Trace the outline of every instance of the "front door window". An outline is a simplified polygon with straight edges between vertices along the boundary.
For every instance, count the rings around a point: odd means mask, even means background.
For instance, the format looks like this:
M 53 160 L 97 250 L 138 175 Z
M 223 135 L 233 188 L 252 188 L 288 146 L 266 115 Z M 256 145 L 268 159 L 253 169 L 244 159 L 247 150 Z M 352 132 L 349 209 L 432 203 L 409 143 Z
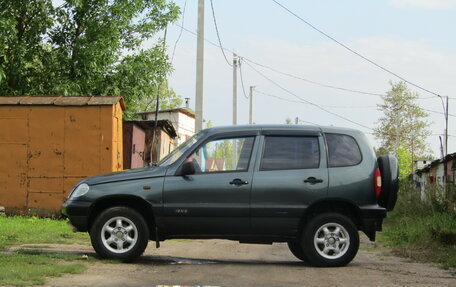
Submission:
M 240 138 L 229 138 L 212 140 L 202 146 L 189 157 L 188 156 L 187 161 L 192 161 L 195 165 L 196 173 L 232 172 L 237 171 L 247 171 L 252 150 L 254 141 L 254 137 L 244 137 Z

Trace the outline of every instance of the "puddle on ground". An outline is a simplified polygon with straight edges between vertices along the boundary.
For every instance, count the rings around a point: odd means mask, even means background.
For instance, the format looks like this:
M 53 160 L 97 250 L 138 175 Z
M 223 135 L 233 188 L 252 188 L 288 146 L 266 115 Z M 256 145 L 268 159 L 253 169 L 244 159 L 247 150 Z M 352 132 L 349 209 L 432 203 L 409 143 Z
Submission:
M 156 264 L 175 265 L 198 265 L 211 264 L 215 264 L 219 263 L 219 262 L 211 260 L 199 259 L 177 258 L 173 257 L 158 257 L 154 256 L 148 257 L 149 256 L 144 256 L 141 261 L 144 263 L 148 262 L 152 262 Z M 204 286 L 202 285 L 197 285 L 200 286 Z M 175 285 L 171 285 L 169 286 L 173 286 Z M 177 285 L 175 286 L 179 286 L 181 285 Z

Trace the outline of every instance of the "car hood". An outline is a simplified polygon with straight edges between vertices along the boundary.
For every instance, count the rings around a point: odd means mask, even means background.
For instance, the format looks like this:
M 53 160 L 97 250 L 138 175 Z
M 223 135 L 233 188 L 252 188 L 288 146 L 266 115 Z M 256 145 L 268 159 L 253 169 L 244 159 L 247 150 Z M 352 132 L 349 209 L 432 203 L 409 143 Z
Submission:
M 166 171 L 166 167 L 155 166 L 157 167 L 147 167 L 128 170 L 110 173 L 104 174 L 99 175 L 87 178 L 79 183 L 85 183 L 89 185 L 93 185 L 112 182 L 131 180 L 137 179 L 146 178 L 160 177 L 165 176 Z

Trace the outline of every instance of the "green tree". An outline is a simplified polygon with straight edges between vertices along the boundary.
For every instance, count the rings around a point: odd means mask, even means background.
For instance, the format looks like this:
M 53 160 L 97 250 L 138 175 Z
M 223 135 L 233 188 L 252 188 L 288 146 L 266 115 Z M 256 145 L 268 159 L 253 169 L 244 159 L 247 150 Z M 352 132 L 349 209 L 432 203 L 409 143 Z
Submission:
M 12 1 L 2 0 L 0 2 L 0 96 L 8 95 L 27 94 L 35 89 L 34 85 L 38 82 L 43 80 L 42 78 L 43 65 L 42 60 L 44 56 L 46 48 L 44 44 L 43 38 L 46 34 L 53 24 L 53 8 L 50 0 L 16 0 Z
M 383 112 L 383 116 L 379 120 L 377 127 L 374 130 L 374 135 L 381 143 L 379 151 L 397 154 L 398 156 L 400 147 L 406 148 L 409 154 L 415 158 L 423 156 L 429 151 L 426 145 L 426 139 L 430 134 L 427 120 L 428 114 L 421 109 L 416 102 L 419 96 L 418 94 L 410 91 L 405 82 L 400 82 L 396 83 L 390 82 L 391 88 L 383 98 L 384 104 L 378 105 L 378 109 Z
M 127 117 L 131 117 L 133 113 L 149 106 L 158 93 L 163 103 L 171 105 L 180 104 L 178 97 L 172 90 L 167 88 L 165 80 L 171 69 L 162 40 L 158 40 L 152 48 L 143 49 L 143 42 L 153 38 L 171 22 L 177 19 L 180 11 L 175 4 L 166 0 L 65 0 L 61 6 L 53 8 L 51 0 L 28 0 L 6 1 L 2 0 L 0 5 L 2 16 L 0 22 L 1 33 L 0 52 L 0 95 L 21 95 L 25 94 L 40 95 L 100 95 L 123 96 L 127 103 Z M 26 29 L 20 29 L 22 21 Z
M 410 174 L 411 174 L 412 170 L 412 155 L 407 147 L 403 145 L 400 145 L 397 151 L 397 156 L 399 168 L 399 178 L 402 180 L 407 179 Z

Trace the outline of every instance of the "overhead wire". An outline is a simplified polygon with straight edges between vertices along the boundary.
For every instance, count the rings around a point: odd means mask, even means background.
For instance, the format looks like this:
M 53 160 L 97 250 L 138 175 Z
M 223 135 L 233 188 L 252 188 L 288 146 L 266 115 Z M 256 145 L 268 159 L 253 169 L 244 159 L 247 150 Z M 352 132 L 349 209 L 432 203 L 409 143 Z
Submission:
M 284 87 L 268 77 L 266 75 L 259 71 L 247 62 L 245 62 L 247 65 L 264 78 L 273 84 L 291 95 L 304 102 L 314 106 L 321 110 L 340 118 L 357 125 L 366 128 L 370 130 L 372 130 L 373 129 L 365 125 L 354 121 L 348 118 L 328 110 L 323 107 L 319 105 L 304 99 Z
M 319 82 L 315 81 L 288 73 L 286 72 L 281 71 L 269 66 L 262 64 L 258 63 L 247 58 L 244 59 L 252 64 L 265 68 L 277 73 L 280 74 L 296 79 L 312 84 L 327 88 L 335 89 L 340 90 L 347 92 L 362 94 L 366 95 L 379 96 L 385 96 L 385 94 L 376 93 L 357 90 L 341 87 L 336 86 Z
M 382 97 L 384 94 L 368 92 L 340 87 L 311 80 L 298 76 L 285 72 L 278 70 L 270 66 L 259 63 L 243 56 L 239 57 L 247 64 L 251 63 L 251 64 L 268 69 L 274 72 L 290 77 L 304 81 L 324 87 L 336 89 L 344 91 L 368 95 L 378 96 Z M 222 51 L 226 51 L 234 53 L 234 51 L 228 49 L 204 37 L 204 41 L 218 48 L 222 49 Z M 178 23 L 173 23 L 179 27 L 183 30 L 197 37 L 197 33 L 186 28 L 182 25 Z M 423 109 L 429 112 L 443 114 L 442 112 L 434 111 L 435 110 Z M 430 97 L 417 98 L 420 100 L 426 99 L 437 98 L 434 96 Z M 243 87 L 243 93 L 246 98 L 245 90 Z M 456 98 L 449 97 L 450 100 L 455 100 Z M 455 117 L 455 115 L 449 114 L 449 116 Z M 243 80 L 241 74 L 241 85 Z M 252 69 L 254 68 L 250 65 L 249 65 Z
M 284 98 L 268 93 L 262 91 L 257 89 L 255 89 L 255 92 L 267 96 L 285 101 L 296 103 L 304 103 L 301 101 L 288 99 Z M 336 108 L 348 108 L 346 109 L 355 108 L 376 108 L 376 106 L 342 106 L 328 105 L 318 104 L 323 107 Z
M 221 51 L 226 62 L 229 66 L 233 66 L 232 65 L 228 60 L 225 54 L 225 52 L 221 40 L 219 32 L 217 23 L 214 9 L 213 0 L 210 0 L 210 2 L 212 13 L 214 23 L 217 36 Z
M 261 91 L 262 90 L 255 89 L 256 94 L 260 94 L 266 96 L 284 101 L 294 103 L 308 104 L 309 103 L 299 100 L 297 100 L 289 99 L 275 95 Z M 319 124 L 303 120 L 299 119 L 297 119 L 301 122 L 308 123 L 316 125 L 320 125 Z M 444 134 L 442 133 L 443 134 L 436 133 L 434 133 L 427 136 L 439 136 Z M 371 132 L 366 132 L 364 133 L 375 135 L 375 133 Z M 355 106 L 352 108 L 361 108 L 361 106 Z M 456 137 L 453 135 L 447 135 L 450 137 Z M 326 105 L 320 105 L 322 106 L 329 107 Z M 371 106 L 369 107 L 373 107 L 375 106 Z M 372 130 L 374 129 L 369 129 Z
M 438 97 L 443 97 L 438 93 L 434 92 L 417 84 L 413 82 L 408 80 L 402 76 L 381 65 L 370 59 L 358 52 L 349 47 L 336 39 L 315 26 L 282 4 L 276 0 L 271 0 L 283 9 L 307 25 L 313 29 L 339 45 L 354 54 L 375 66 L 392 75 L 411 85 L 415 87 L 431 94 Z
M 239 66 L 238 66 L 239 68 L 241 83 L 243 95 L 246 99 L 249 99 L 249 96 L 246 95 L 244 84 L 242 69 L 241 65 L 242 61 L 241 59 L 243 58 L 239 57 Z
M 182 24 L 180 32 L 177 39 L 176 40 L 173 49 L 172 57 L 170 62 L 172 63 L 174 58 L 175 53 L 177 45 L 182 35 L 183 31 L 183 27 L 185 19 L 185 13 L 187 2 L 187 0 L 185 0 L 183 8 L 182 17 Z

